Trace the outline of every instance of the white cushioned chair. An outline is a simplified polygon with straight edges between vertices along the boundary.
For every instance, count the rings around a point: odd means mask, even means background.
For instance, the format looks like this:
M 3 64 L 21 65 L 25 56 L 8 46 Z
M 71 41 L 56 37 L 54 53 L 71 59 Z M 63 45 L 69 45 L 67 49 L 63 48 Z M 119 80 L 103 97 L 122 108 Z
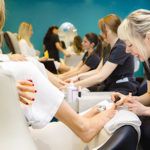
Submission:
M 8 72 L 4 71 L 0 68 L 0 113 L 0 149 L 3 150 L 37 150 L 37 149 L 33 141 L 27 126 L 26 121 L 20 107 L 19 100 L 16 87 L 16 83 L 12 75 Z
M 52 122 L 50 123 L 45 127 L 41 129 L 34 129 L 30 128 L 31 133 L 34 140 L 38 148 L 38 150 L 84 150 L 84 148 L 86 145 L 65 125 L 61 122 L 57 121 L 59 122 Z

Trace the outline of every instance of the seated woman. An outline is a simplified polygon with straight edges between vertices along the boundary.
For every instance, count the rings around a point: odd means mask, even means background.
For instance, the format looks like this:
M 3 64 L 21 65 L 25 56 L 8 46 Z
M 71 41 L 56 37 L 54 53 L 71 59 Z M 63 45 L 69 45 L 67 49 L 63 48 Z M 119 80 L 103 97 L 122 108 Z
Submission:
M 133 56 L 125 52 L 126 48 L 124 42 L 118 38 L 117 34 L 117 30 L 121 22 L 119 18 L 119 17 L 114 14 L 110 14 L 99 21 L 99 28 L 102 30 L 103 38 L 104 36 L 106 41 L 110 44 L 111 48 L 110 54 L 107 60 L 103 66 L 100 64 L 97 69 L 87 73 L 76 76 L 76 80 L 79 79 L 75 84 L 77 86 L 88 87 L 104 82 L 104 87 L 100 90 L 105 91 L 118 91 L 122 93 L 127 94 L 131 92 L 136 95 L 137 89 L 137 85 L 134 80 L 133 76 L 134 70 L 134 61 Z
M 60 78 L 64 80 L 65 79 L 67 79 L 73 76 L 77 75 L 81 73 L 88 72 L 86 71 L 92 70 L 96 68 L 97 68 L 97 67 L 100 62 L 100 56 L 98 56 L 96 52 L 99 51 L 100 51 L 101 54 L 102 46 L 101 42 L 98 37 L 95 33 L 87 33 L 83 39 L 82 46 L 83 44 L 83 49 L 86 51 L 82 59 L 78 64 L 78 65 L 69 71 L 63 74 L 59 75 Z
M 26 22 L 22 22 L 19 27 L 18 31 L 18 35 L 19 45 L 21 52 L 24 56 L 30 56 L 34 57 L 39 56 L 40 53 L 37 49 L 36 51 L 33 45 L 30 40 L 31 37 L 33 33 L 32 26 L 32 25 Z
M 115 113 L 114 107 L 111 109 L 104 111 L 100 114 L 97 108 L 93 108 L 92 111 L 88 112 L 85 116 L 81 116 L 76 113 L 63 99 L 64 99 L 64 94 L 57 88 L 46 78 L 46 74 L 43 74 L 40 72 L 32 62 L 23 61 L 21 62 L 16 62 L 8 61 L 6 62 L 0 62 L 0 66 L 5 70 L 7 70 L 11 72 L 14 76 L 16 80 L 23 80 L 32 79 L 33 83 L 35 86 L 37 91 L 35 95 L 35 100 L 31 106 L 24 106 L 23 110 L 27 119 L 32 126 L 39 128 L 44 126 L 49 123 L 49 122 L 53 117 L 54 116 L 64 123 L 74 131 L 82 140 L 87 142 L 91 140 L 103 127 L 105 123 L 109 121 L 113 116 Z M 2 30 L 5 19 L 5 9 L 4 0 L 0 0 L 0 30 L 1 28 Z M 43 68 L 43 73 L 46 71 Z

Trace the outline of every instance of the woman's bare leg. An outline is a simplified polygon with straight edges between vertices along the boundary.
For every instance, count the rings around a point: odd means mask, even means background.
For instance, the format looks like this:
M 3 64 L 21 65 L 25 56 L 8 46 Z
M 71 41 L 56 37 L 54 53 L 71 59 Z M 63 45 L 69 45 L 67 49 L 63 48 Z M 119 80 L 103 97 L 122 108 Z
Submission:
M 59 108 L 59 109 L 56 114 L 55 117 L 64 123 L 85 142 L 88 142 L 93 139 L 110 119 L 114 116 L 115 112 L 115 108 L 113 106 L 111 109 L 104 111 L 100 113 L 99 114 L 95 108 L 91 110 L 91 112 L 86 116 L 82 116 L 78 114 L 64 101 L 63 101 Z

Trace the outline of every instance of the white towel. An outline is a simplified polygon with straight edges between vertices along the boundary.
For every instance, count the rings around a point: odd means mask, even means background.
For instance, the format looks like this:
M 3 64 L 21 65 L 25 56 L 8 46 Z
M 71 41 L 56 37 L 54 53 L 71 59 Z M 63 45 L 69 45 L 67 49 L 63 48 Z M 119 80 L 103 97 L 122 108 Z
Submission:
M 120 106 L 122 107 L 119 107 L 117 112 L 113 118 L 105 124 L 104 128 L 109 134 L 113 134 L 117 129 L 125 125 L 130 125 L 134 127 L 138 134 L 138 138 L 140 139 L 140 133 L 141 135 L 140 130 L 141 122 L 138 116 L 132 112 L 128 110 L 128 108 L 124 106 Z M 112 101 L 108 100 L 105 100 L 101 102 L 96 105 L 105 106 L 107 110 L 109 108 L 113 105 Z
M 137 115 L 130 111 L 128 109 L 126 106 L 123 106 L 119 107 L 117 112 L 113 118 L 108 122 L 105 124 L 104 128 L 109 134 L 113 134 L 117 129 L 125 125 L 130 125 L 134 127 L 138 134 L 138 138 L 140 139 L 140 133 L 141 135 L 140 130 L 141 122 Z M 106 108 L 107 109 L 111 107 L 112 103 L 113 102 L 109 100 L 105 100 L 97 104 L 98 105 L 105 106 Z
M 127 110 L 128 109 L 120 109 L 115 115 L 104 127 L 104 128 L 109 134 L 113 134 L 117 129 L 125 125 L 130 125 L 134 127 L 138 134 L 138 139 L 140 139 L 140 128 L 141 122 L 137 115 L 132 112 Z
M 107 135 L 103 138 L 103 141 L 101 139 L 100 138 L 98 142 L 97 141 L 95 142 L 100 143 L 98 144 L 93 144 L 95 141 L 93 143 L 93 141 L 89 143 L 89 149 L 95 150 L 102 146 L 102 145 L 106 143 L 107 140 L 111 137 L 116 130 L 125 125 L 132 125 L 130 126 L 134 127 L 138 134 L 138 140 L 140 140 L 141 132 L 140 133 L 140 128 L 141 122 L 137 115 L 127 109 L 127 107 L 120 107 L 113 118 L 108 122 L 105 124 L 104 129 L 107 132 L 105 133 L 104 131 L 102 132 L 106 134 Z M 112 102 L 105 100 L 101 102 L 96 105 L 106 106 L 106 108 L 107 110 L 110 106 L 111 108 Z M 98 138 L 100 137 L 102 133 L 100 131 L 100 134 L 96 137 Z M 94 147 L 97 147 L 93 149 L 92 147 L 96 146 Z M 104 141 L 106 142 L 102 142 Z
M 138 140 L 140 140 L 140 134 L 141 136 L 140 128 L 141 122 L 137 116 L 137 115 L 133 113 L 122 107 L 115 115 L 104 127 L 104 129 L 108 135 L 107 134 L 106 134 L 108 137 L 108 139 L 111 137 L 116 130 L 125 125 L 130 125 L 134 127 L 138 134 Z M 94 149 L 91 150 L 96 150 L 106 143 L 106 141 L 101 144 L 100 142 L 98 143 L 100 143 L 98 147 L 97 145 Z M 110 137 L 108 136 L 109 135 L 110 135 Z
M 120 107 L 113 118 L 108 122 L 106 124 L 102 130 L 88 145 L 89 150 L 95 150 L 102 146 L 102 145 L 106 143 L 106 142 L 113 134 L 116 130 L 125 125 L 130 125 L 134 127 L 138 134 L 138 139 L 140 139 L 140 134 L 141 136 L 140 129 L 141 121 L 139 119 L 137 115 L 132 112 L 128 111 L 126 107 Z M 111 100 L 105 100 L 100 102 L 96 105 L 103 106 L 107 107 L 105 108 L 107 109 L 111 107 L 113 103 Z M 88 109 L 88 110 L 81 113 L 80 114 L 82 115 L 91 109 Z

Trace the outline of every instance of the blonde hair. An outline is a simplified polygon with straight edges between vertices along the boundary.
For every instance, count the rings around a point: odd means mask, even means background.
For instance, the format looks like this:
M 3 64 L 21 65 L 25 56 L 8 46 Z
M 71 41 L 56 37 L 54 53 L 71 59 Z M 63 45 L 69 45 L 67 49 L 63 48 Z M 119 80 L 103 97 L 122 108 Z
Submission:
M 5 4 L 4 0 L 0 0 L 0 33 L 2 31 L 5 21 Z M 2 46 L 3 38 L 1 33 L 0 36 L 0 46 Z
M 0 29 L 1 31 L 3 27 L 5 22 L 5 5 L 4 0 L 0 0 Z
M 25 39 L 29 46 L 32 46 L 31 41 L 30 43 L 30 38 L 28 34 L 29 31 L 32 30 L 32 25 L 26 22 L 22 22 L 19 27 L 18 32 L 18 40 Z
M 133 12 L 125 19 L 124 20 L 121 24 L 118 29 L 118 36 L 123 40 L 127 40 L 136 46 L 141 54 L 142 54 L 145 59 L 147 59 L 147 52 L 143 50 L 147 48 L 146 47 L 143 41 L 145 37 L 147 32 L 150 32 L 150 11 L 148 10 L 140 9 Z

